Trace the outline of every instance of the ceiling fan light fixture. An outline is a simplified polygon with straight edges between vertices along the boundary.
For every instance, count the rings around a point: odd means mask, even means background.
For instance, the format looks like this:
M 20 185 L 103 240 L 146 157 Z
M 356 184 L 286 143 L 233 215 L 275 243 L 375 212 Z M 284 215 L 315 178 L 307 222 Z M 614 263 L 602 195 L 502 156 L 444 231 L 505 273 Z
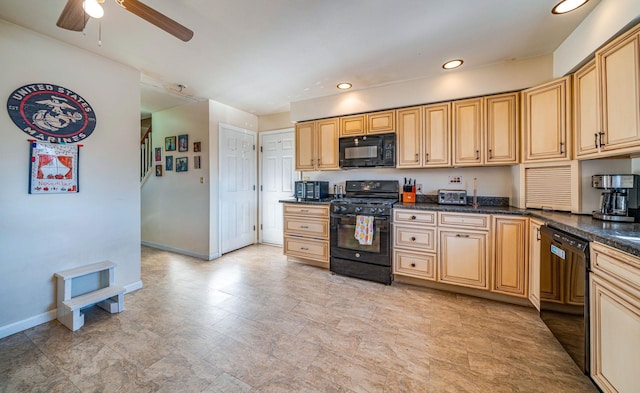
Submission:
M 574 10 L 580 7 L 588 2 L 590 0 L 562 0 L 551 9 L 552 14 L 563 14 Z
M 456 60 L 451 60 L 442 65 L 442 69 L 443 68 L 447 70 L 452 69 L 459 67 L 463 64 L 463 60 L 459 59 L 454 59 Z
M 98 19 L 103 17 L 104 15 L 104 11 L 103 7 L 99 4 L 97 0 L 84 0 L 83 3 L 83 8 L 84 10 L 90 17 Z
M 337 85 L 337 88 L 341 90 L 346 90 L 351 88 L 352 86 L 352 84 L 347 82 L 342 82 Z

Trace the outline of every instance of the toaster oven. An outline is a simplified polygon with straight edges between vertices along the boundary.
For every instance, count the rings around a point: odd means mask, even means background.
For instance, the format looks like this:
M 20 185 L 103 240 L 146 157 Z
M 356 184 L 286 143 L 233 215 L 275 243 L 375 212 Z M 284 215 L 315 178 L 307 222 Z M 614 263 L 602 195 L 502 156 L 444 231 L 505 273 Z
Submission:
M 438 191 L 438 204 L 463 205 L 467 205 L 467 192 L 464 190 L 448 190 L 442 189 Z
M 329 197 L 329 183 L 326 181 L 295 181 L 295 192 L 294 197 L 301 200 L 321 200 Z

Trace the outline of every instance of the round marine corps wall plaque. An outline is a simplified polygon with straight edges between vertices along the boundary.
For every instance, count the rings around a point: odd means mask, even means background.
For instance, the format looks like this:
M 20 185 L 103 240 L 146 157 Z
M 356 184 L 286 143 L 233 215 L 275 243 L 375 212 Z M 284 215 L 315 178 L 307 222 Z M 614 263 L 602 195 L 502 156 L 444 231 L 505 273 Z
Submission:
M 86 138 L 94 131 L 96 124 L 96 116 L 90 104 L 78 94 L 64 87 L 45 83 L 36 83 L 22 86 L 11 93 L 7 102 L 7 110 L 13 122 L 23 131 L 35 139 L 51 143 L 76 143 Z

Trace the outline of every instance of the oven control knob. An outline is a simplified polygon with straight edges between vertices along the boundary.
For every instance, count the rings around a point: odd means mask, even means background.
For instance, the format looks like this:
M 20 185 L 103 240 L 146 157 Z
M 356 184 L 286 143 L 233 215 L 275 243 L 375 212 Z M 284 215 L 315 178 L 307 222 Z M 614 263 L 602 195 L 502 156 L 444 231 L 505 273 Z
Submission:
M 347 210 L 347 207 L 345 206 L 340 206 L 340 211 L 343 212 Z
M 373 206 L 370 210 L 372 214 L 375 214 L 378 209 L 374 207 Z
M 361 254 L 360 256 L 360 253 L 356 253 L 355 256 L 355 257 L 360 258 Z
M 356 207 L 355 210 L 356 213 L 362 212 L 363 208 L 361 207 Z

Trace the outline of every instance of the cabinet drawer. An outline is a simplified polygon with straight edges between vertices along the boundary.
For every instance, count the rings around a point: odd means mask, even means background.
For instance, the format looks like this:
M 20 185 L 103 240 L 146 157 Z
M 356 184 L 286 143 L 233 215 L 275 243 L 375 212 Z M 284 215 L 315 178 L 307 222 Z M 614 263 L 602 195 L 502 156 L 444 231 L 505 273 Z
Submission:
M 329 263 L 329 240 L 323 240 L 307 239 L 284 235 L 284 255 L 325 262 Z
M 394 209 L 394 223 L 413 223 L 427 225 L 435 225 L 436 223 L 437 212 L 430 211 L 410 210 Z
M 291 235 L 308 236 L 317 238 L 328 239 L 329 233 L 329 220 L 317 220 L 306 219 L 299 217 L 285 217 L 284 222 L 284 234 Z
M 399 247 L 408 247 L 414 249 L 418 249 L 435 252 L 436 248 L 436 243 L 435 239 L 436 235 L 436 228 L 423 228 L 412 226 L 394 225 L 394 246 Z
M 419 278 L 435 280 L 436 276 L 435 267 L 436 269 L 436 255 L 429 253 L 420 253 L 402 250 L 394 250 L 394 274 L 397 274 L 416 277 Z
M 485 230 L 489 230 L 489 216 L 480 214 L 454 213 L 439 213 L 439 226 L 447 226 L 461 228 L 471 228 Z
M 613 277 L 631 286 L 640 292 L 640 259 L 631 255 L 604 245 L 596 242 L 591 242 L 591 267 L 593 272 L 602 273 L 604 277 Z
M 328 219 L 329 215 L 329 205 L 311 205 L 289 204 L 284 204 L 284 215 L 295 215 L 307 217 L 314 217 Z

